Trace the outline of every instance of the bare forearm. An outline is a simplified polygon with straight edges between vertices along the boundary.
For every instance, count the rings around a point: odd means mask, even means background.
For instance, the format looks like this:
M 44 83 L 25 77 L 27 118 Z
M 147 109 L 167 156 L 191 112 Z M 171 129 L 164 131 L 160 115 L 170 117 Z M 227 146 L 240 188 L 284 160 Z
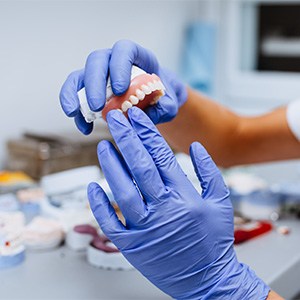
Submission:
M 273 291 L 270 291 L 270 292 L 266 300 L 284 300 L 284 298 L 283 298 Z
M 240 117 L 219 104 L 214 102 L 202 95 L 190 89 L 187 102 L 181 107 L 177 116 L 173 121 L 159 126 L 160 130 L 174 148 L 181 151 L 188 152 L 189 146 L 193 141 L 200 141 L 208 150 L 218 165 L 226 167 L 234 165 L 276 160 L 296 158 L 300 157 L 300 144 L 293 135 L 289 129 L 286 120 L 285 108 L 280 108 L 266 115 L 254 118 Z

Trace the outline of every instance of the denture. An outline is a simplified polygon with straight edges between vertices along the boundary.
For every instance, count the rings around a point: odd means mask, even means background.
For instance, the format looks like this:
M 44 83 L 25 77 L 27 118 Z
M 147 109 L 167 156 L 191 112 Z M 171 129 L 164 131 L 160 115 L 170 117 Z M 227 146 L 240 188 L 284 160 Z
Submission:
M 116 109 L 123 113 L 127 116 L 127 110 L 133 106 L 136 106 L 143 110 L 149 106 L 154 105 L 158 102 L 159 98 L 165 94 L 165 88 L 159 77 L 155 74 L 149 74 L 137 67 L 133 65 L 131 76 L 131 81 L 130 85 L 128 89 L 123 95 L 119 96 L 114 95 L 112 91 L 110 80 L 109 78 L 108 80 L 106 92 L 106 104 L 102 112 L 94 112 L 90 110 L 86 97 L 84 88 L 78 92 L 80 103 L 81 111 L 85 119 L 88 123 L 92 122 L 96 119 L 101 117 L 106 120 L 107 113 L 111 110 Z

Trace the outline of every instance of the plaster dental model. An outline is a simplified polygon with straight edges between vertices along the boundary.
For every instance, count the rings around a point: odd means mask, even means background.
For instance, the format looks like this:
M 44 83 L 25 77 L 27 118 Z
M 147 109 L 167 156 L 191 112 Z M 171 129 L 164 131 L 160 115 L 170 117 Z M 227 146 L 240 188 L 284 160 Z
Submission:
M 23 238 L 26 248 L 34 250 L 43 250 L 50 249 L 56 247 L 60 245 L 64 237 L 63 227 L 58 221 L 42 217 L 35 217 L 24 229 L 23 234 Z
M 13 212 L 7 213 L 1 212 L 0 215 L 0 269 L 4 269 L 12 267 L 17 265 L 23 262 L 25 258 L 25 248 L 22 242 L 22 235 L 21 235 L 25 220 L 23 213 L 19 212 Z
M 41 206 L 40 203 L 45 200 L 45 195 L 42 189 L 40 188 L 35 187 L 33 188 L 23 189 L 18 191 L 16 194 L 17 198 L 18 199 L 20 204 L 20 208 L 25 215 L 27 223 L 29 222 L 35 217 L 40 214 L 41 210 Z
M 66 238 L 66 242 L 67 246 L 73 250 L 77 251 L 81 251 L 86 250 L 94 238 L 94 237 L 98 235 L 97 229 L 94 227 L 90 225 L 84 224 L 86 225 L 78 225 L 76 226 L 72 229 L 68 231 Z
M 83 224 L 85 225 L 81 225 L 75 226 L 72 232 L 68 233 L 67 243 L 72 249 L 77 250 L 87 250 L 87 259 L 90 264 L 94 266 L 106 269 L 117 270 L 128 270 L 133 269 L 132 265 L 128 262 L 115 246 L 110 241 L 104 234 L 99 234 L 98 230 L 94 226 Z
M 144 109 L 150 105 L 153 105 L 157 103 L 160 97 L 162 97 L 165 93 L 165 88 L 159 77 L 155 74 L 149 74 L 137 67 L 133 65 L 131 73 L 131 82 L 129 87 L 127 91 L 123 95 L 119 96 L 114 95 L 112 91 L 111 83 L 109 77 L 108 80 L 106 90 L 106 104 L 104 108 L 101 112 L 94 112 L 90 110 L 86 97 L 85 88 L 81 89 L 78 93 L 78 95 L 80 102 L 81 111 L 87 123 L 92 123 L 95 119 L 103 117 L 104 120 L 106 120 L 106 116 L 109 111 L 113 109 L 118 109 L 126 115 L 128 109 L 134 106 Z
M 116 270 L 129 270 L 134 268 L 125 258 L 122 254 L 110 240 L 104 235 L 100 235 L 96 237 L 95 236 L 92 242 L 89 246 L 87 250 L 87 256 L 88 262 L 92 265 L 96 267 L 107 269 Z
M 19 210 L 19 204 L 16 197 L 13 193 L 7 193 L 5 194 L 0 195 L 0 211 L 3 212 L 11 212 Z
M 60 220 L 66 233 L 78 224 L 95 224 L 95 219 L 90 209 L 87 196 L 87 187 L 90 182 L 99 182 L 101 178 L 100 168 L 96 166 L 87 166 L 47 175 L 42 178 L 41 185 L 46 195 L 47 199 L 41 203 L 41 209 L 44 215 Z

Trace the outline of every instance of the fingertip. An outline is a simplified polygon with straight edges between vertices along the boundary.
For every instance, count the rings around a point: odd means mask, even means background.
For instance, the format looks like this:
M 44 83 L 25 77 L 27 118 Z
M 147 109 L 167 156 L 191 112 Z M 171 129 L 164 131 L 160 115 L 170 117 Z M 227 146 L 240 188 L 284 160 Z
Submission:
M 105 100 L 103 101 L 102 102 L 99 98 L 95 97 L 87 97 L 87 101 L 89 106 L 92 111 L 97 112 L 101 111 L 104 107 L 106 102 Z
M 193 157 L 201 157 L 201 161 L 202 160 L 206 158 L 211 156 L 209 154 L 203 145 L 199 142 L 193 142 L 190 146 L 189 152 L 190 150 L 190 156 Z
M 108 72 L 108 66 L 110 58 L 111 50 L 109 49 L 104 49 L 100 50 L 97 50 L 90 53 L 86 61 L 85 67 L 84 78 L 84 84 L 86 92 L 87 101 L 91 110 L 95 112 L 102 110 L 105 105 L 106 101 L 106 92 Z
M 130 84 L 131 78 L 131 74 L 132 66 L 134 62 L 136 54 L 136 44 L 129 40 L 120 40 L 115 43 L 112 49 L 112 52 L 109 67 L 111 82 L 113 93 L 118 96 L 124 94 L 128 88 Z
M 161 123 L 160 120 L 159 114 L 156 107 L 154 106 L 150 106 L 152 107 L 148 107 L 145 111 L 145 112 L 153 123 L 156 124 Z
M 88 189 L 88 194 L 92 193 L 92 192 L 98 188 L 99 188 L 99 185 L 95 182 L 91 182 L 90 184 L 89 182 Z
M 72 95 L 72 92 L 68 92 L 68 94 L 66 90 L 63 86 L 60 92 L 59 97 L 61 107 L 66 115 L 69 117 L 74 117 L 78 114 L 79 110 L 79 101 L 76 97 L 76 96 Z
M 141 118 L 146 117 L 146 115 L 141 109 L 136 106 L 131 107 L 128 111 L 127 111 L 129 119 L 135 121 L 139 120 Z
M 99 185 L 95 182 L 91 182 L 88 186 L 87 193 L 90 204 L 92 211 L 96 205 L 96 201 L 99 200 L 97 196 L 98 196 L 98 193 L 101 189 Z
M 112 85 L 112 89 L 113 93 L 117 96 L 120 96 L 124 94 L 127 90 L 129 88 L 130 82 L 131 73 L 123 75 L 124 77 L 128 77 L 128 80 L 124 80 L 116 79 L 118 80 L 113 80 L 113 75 L 111 75 Z M 119 76 L 122 76 L 120 73 Z
M 189 151 L 191 156 L 198 148 L 199 150 L 200 145 L 201 145 L 200 143 L 195 141 L 196 142 L 193 142 L 190 146 Z
M 139 136 L 141 134 L 141 130 L 143 131 L 146 129 L 147 132 L 157 132 L 157 129 L 150 118 L 149 117 L 144 111 L 139 108 L 135 106 L 134 106 L 128 110 L 128 117 L 131 124 L 135 129 Z
M 111 143 L 110 142 L 106 140 L 103 140 L 99 142 L 97 148 L 97 152 L 99 156 L 102 152 L 103 152 L 107 150 L 111 145 Z
M 178 110 L 178 106 L 175 101 L 170 97 L 168 95 L 164 95 L 166 96 L 161 97 L 156 105 L 147 108 L 146 112 L 154 124 L 162 123 L 171 121 L 177 114 Z
M 82 115 L 82 114 L 79 110 L 79 113 L 75 116 L 74 120 L 77 127 L 84 135 L 88 135 L 92 132 L 93 128 L 93 123 L 87 123 Z
M 124 124 L 124 125 L 128 123 L 128 121 L 122 112 L 121 112 L 116 109 L 112 109 L 114 110 L 109 111 L 106 116 L 106 120 L 109 127 L 110 128 L 116 123 L 120 124 Z

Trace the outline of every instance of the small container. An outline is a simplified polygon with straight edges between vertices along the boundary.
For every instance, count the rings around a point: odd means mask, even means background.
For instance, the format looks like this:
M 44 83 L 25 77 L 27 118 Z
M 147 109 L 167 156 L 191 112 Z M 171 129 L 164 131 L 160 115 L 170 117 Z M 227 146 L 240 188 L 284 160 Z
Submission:
M 18 265 L 22 263 L 25 259 L 25 247 L 22 245 L 21 245 L 11 253 L 10 254 L 2 255 L 0 253 L 0 270 L 2 269 L 6 269 L 17 266 Z

